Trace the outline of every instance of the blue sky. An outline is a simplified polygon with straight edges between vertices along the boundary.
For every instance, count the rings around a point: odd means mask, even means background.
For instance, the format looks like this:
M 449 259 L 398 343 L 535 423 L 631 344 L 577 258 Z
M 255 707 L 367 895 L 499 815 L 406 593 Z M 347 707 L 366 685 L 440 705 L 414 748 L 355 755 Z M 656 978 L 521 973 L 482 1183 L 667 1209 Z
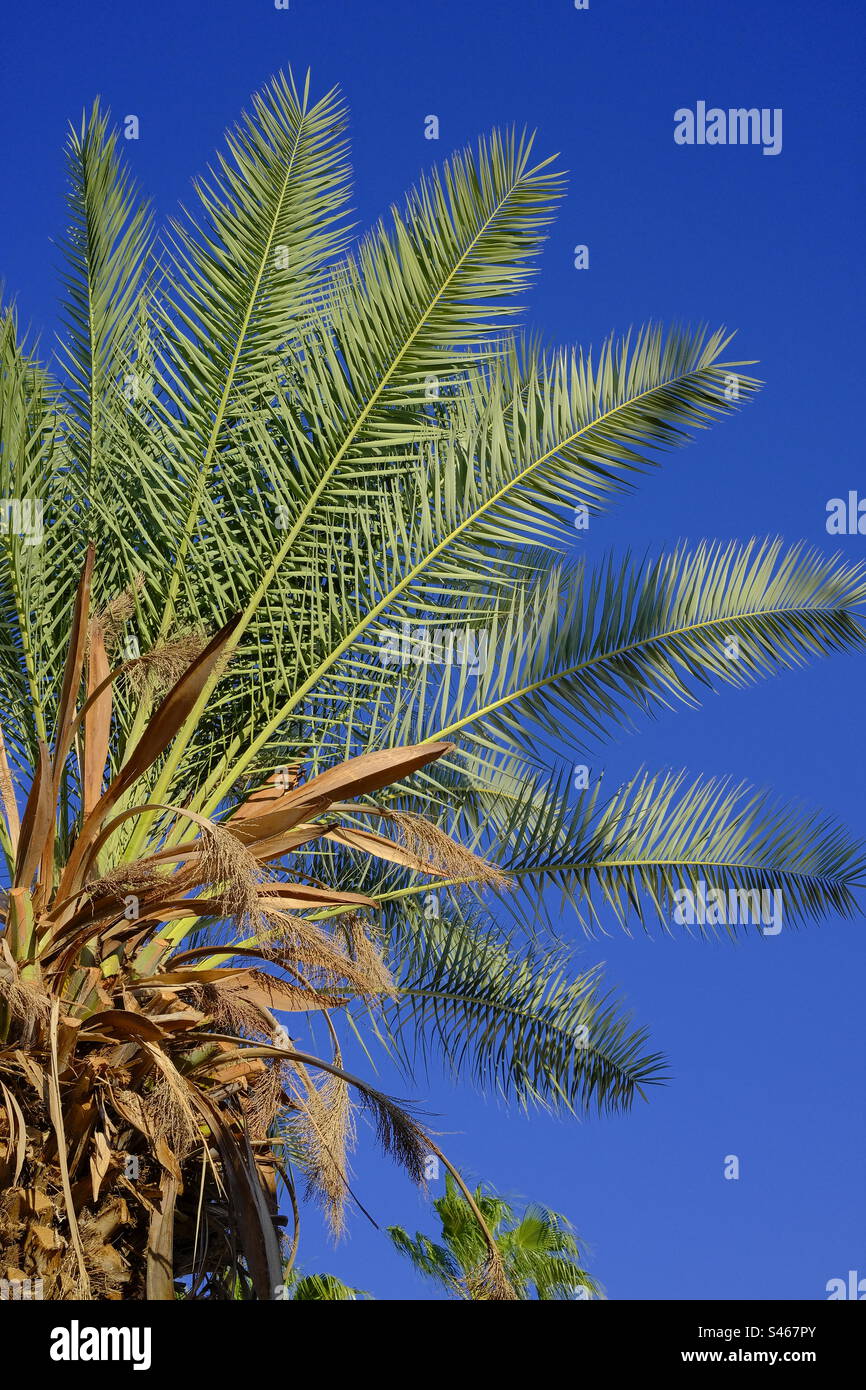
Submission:
M 71 5 L 49 2 L 10 10 L 4 21 L 0 131 L 7 200 L 0 231 L 0 276 L 47 345 L 55 329 L 64 180 L 61 150 L 67 122 L 100 92 L 117 116 L 138 115 L 141 139 L 126 146 L 133 169 L 161 215 L 173 211 L 252 92 L 281 66 L 310 67 L 318 90 L 340 83 L 351 106 L 358 222 L 367 225 L 430 164 L 497 123 L 537 126 L 539 151 L 559 152 L 571 180 L 530 301 L 529 321 L 549 340 L 592 342 L 647 319 L 724 323 L 738 330 L 735 355 L 759 359 L 766 388 L 755 403 L 667 461 L 634 497 L 592 524 L 589 551 L 777 534 L 864 559 L 866 537 L 827 537 L 825 503 L 866 485 L 862 456 L 863 311 L 864 307 L 862 156 L 864 25 L 856 0 L 823 7 L 805 0 L 729 0 L 724 6 L 685 0 L 596 0 L 579 12 L 570 0 L 292 1 L 286 12 L 265 0 Z M 823 1298 L 827 1281 L 856 1267 L 864 1275 L 864 923 L 829 920 L 818 927 L 733 944 L 618 936 L 582 945 L 582 964 L 602 961 L 670 1061 L 671 1082 L 629 1115 L 584 1122 L 511 1114 L 434 1074 L 413 1091 L 462 1170 L 517 1198 L 533 1197 L 568 1214 L 593 1251 L 589 1265 L 613 1298 Z M 602 759 L 615 784 L 642 764 L 732 775 L 839 815 L 858 835 L 864 833 L 863 657 L 839 657 L 742 692 L 727 691 L 698 710 L 669 712 L 607 748 Z M 301 1262 L 393 1299 L 432 1296 L 357 1214 L 349 1242 L 333 1251 L 314 1217 L 306 1226 Z M 758 147 L 683 147 L 673 143 L 674 111 L 703 100 L 710 106 L 783 109 L 783 152 L 767 158 Z M 354 1184 L 378 1222 L 431 1228 L 422 1199 L 378 1156 L 362 1123 Z M 739 1181 L 722 1177 L 727 1154 L 740 1156 Z M 573 269 L 575 245 L 589 245 L 589 270 Z M 424 140 L 424 120 L 438 115 L 440 140 Z M 380 1084 L 407 1093 L 386 1068 Z

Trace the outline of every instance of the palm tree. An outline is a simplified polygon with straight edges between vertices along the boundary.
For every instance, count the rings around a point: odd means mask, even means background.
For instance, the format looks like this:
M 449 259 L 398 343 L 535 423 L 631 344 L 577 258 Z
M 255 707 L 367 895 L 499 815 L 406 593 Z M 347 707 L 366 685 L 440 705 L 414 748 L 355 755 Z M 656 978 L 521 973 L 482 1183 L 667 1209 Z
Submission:
M 335 1276 L 328 1274 L 295 1276 L 285 1285 L 285 1297 L 290 1301 L 354 1301 L 370 1299 L 370 1294 L 345 1284 Z
M 283 798 L 352 759 L 423 745 L 439 749 L 391 786 L 306 810 L 316 833 L 294 847 L 293 880 L 370 903 L 392 985 L 374 1001 L 356 979 L 339 981 L 340 1018 L 365 1047 L 382 1042 L 407 1069 L 430 1057 L 519 1103 L 572 1109 L 624 1108 L 662 1076 L 662 1061 L 594 970 L 579 972 L 549 910 L 555 889 L 590 935 L 607 919 L 670 926 L 678 889 L 782 894 L 788 923 L 852 910 L 864 863 L 849 836 L 829 819 L 777 805 L 766 794 L 682 774 L 642 772 L 609 795 L 599 775 L 575 793 L 564 764 L 643 712 L 863 645 L 863 570 L 775 540 L 680 549 L 650 561 L 573 559 L 574 521 L 600 514 L 669 448 L 746 402 L 758 387 L 743 363 L 724 361 L 725 333 L 647 328 L 593 352 L 541 349 L 514 321 L 563 182 L 549 160 L 534 164 L 531 139 L 495 133 L 425 177 L 399 210 L 350 247 L 345 109 L 335 91 L 318 100 L 282 75 L 257 96 L 183 218 L 157 238 L 99 105 L 70 134 L 63 344 L 53 361 L 40 361 L 8 308 L 0 321 L 0 725 L 1 844 L 12 889 L 6 947 L 21 967 L 10 916 L 29 891 L 35 915 L 74 910 L 57 898 L 75 853 L 96 806 L 117 787 L 92 868 L 104 879 L 141 864 L 177 865 L 216 825 L 246 848 L 238 809 L 263 796 Z M 135 967 L 153 972 L 238 939 L 238 915 L 198 912 L 149 919 Z M 172 692 L 193 670 L 204 673 L 187 714 L 150 759 L 143 756 Z M 302 920 L 351 936 L 359 902 L 308 900 Z M 105 960 L 82 943 L 69 971 L 105 970 Z M 97 557 L 86 611 L 79 584 L 90 546 Z M 25 824 L 40 865 L 19 859 Z M 331 1192 L 346 1195 L 343 1161 Z M 16 940 L 43 939 L 25 924 Z
M 499 1249 L 506 1274 L 519 1299 L 556 1300 L 588 1299 L 602 1296 L 598 1284 L 580 1266 L 580 1249 L 569 1222 L 562 1216 L 536 1204 L 530 1204 L 519 1218 L 503 1198 L 478 1186 L 473 1197 Z M 432 1202 L 441 1224 L 441 1241 L 435 1242 L 420 1232 L 413 1237 L 398 1226 L 387 1228 L 396 1250 L 409 1258 L 418 1272 L 436 1283 L 450 1299 L 486 1300 L 484 1276 L 487 1253 L 475 1216 L 455 1182 L 446 1174 L 446 1193 Z

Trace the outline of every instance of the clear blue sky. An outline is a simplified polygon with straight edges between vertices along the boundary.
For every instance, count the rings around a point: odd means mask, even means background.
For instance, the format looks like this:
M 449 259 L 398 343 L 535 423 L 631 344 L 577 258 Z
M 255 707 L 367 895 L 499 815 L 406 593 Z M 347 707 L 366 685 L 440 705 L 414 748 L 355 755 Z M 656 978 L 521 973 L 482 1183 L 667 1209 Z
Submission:
M 727 0 L 593 0 L 585 13 L 566 0 L 375 0 L 293 0 L 284 12 L 270 0 L 47 3 L 7 9 L 0 74 L 4 212 L 0 229 L 0 272 L 27 320 L 49 341 L 56 325 L 57 241 L 64 228 L 62 145 L 67 121 L 100 92 L 117 116 L 138 115 L 142 138 L 126 147 L 134 170 L 164 215 L 182 199 L 248 96 L 280 66 L 311 67 L 319 90 L 340 82 L 351 104 L 359 222 L 367 224 L 429 164 L 496 123 L 537 126 L 540 150 L 561 152 L 571 188 L 547 247 L 529 317 L 548 339 L 590 342 L 645 319 L 723 322 L 738 329 L 742 357 L 759 358 L 767 387 L 754 405 L 674 457 L 631 500 L 592 525 L 591 550 L 776 533 L 834 549 L 824 525 L 827 499 L 866 486 L 862 443 L 864 22 L 860 0 Z M 591 1267 L 613 1298 L 824 1298 L 827 1279 L 866 1269 L 864 1241 L 864 923 L 829 920 L 820 927 L 732 944 L 616 937 L 584 946 L 586 965 L 602 959 L 670 1060 L 672 1081 L 628 1116 L 585 1122 L 513 1115 L 434 1075 L 415 1092 L 464 1173 L 567 1212 L 593 1250 Z M 642 763 L 744 778 L 839 815 L 864 833 L 863 658 L 841 657 L 742 692 L 726 692 L 697 711 L 669 713 L 606 751 L 614 785 Z M 306 1224 L 302 1265 L 332 1271 L 384 1298 L 431 1296 L 360 1216 L 353 1216 L 351 1240 L 332 1251 L 315 1217 Z M 673 140 L 673 112 L 703 99 L 709 106 L 783 108 L 783 151 L 773 158 L 752 147 L 678 147 Z M 354 1181 L 380 1223 L 424 1224 L 424 1203 L 375 1151 L 362 1125 Z M 847 558 L 864 558 L 866 537 L 838 540 Z M 740 1181 L 723 1180 L 723 1162 L 731 1152 L 741 1159 Z M 590 246 L 590 269 L 573 269 L 575 244 Z M 440 119 L 439 143 L 422 138 L 429 113 Z M 407 1089 L 384 1071 L 382 1085 Z

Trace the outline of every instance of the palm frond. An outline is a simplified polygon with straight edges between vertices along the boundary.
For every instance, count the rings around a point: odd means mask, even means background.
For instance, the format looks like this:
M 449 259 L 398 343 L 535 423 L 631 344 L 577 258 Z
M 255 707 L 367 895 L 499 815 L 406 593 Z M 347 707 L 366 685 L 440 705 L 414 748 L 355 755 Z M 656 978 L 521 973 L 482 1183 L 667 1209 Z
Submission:
M 499 931 L 447 909 L 440 918 L 414 914 L 404 930 L 413 937 L 413 948 L 404 945 L 396 1006 L 385 1006 L 385 1022 L 393 1039 L 411 1033 L 415 1052 L 425 1063 L 440 1057 L 455 1076 L 468 1077 L 482 1089 L 524 1107 L 543 1106 L 581 1113 L 629 1108 L 637 1096 L 645 1097 L 645 1088 L 664 1080 L 661 1055 L 648 1053 L 646 1029 L 635 1029 L 618 1000 L 603 992 L 598 967 L 577 975 L 567 951 L 515 946 Z
M 863 846 L 832 818 L 780 802 L 769 794 L 723 780 L 668 773 L 640 773 L 608 797 L 601 778 L 576 800 L 569 824 L 560 826 L 555 840 L 539 853 L 538 810 L 528 802 L 522 826 L 512 828 L 517 851 L 499 861 L 528 897 L 528 910 L 554 887 L 587 932 L 604 931 L 603 909 L 625 929 L 632 920 L 646 926 L 652 919 L 672 933 L 680 923 L 704 930 L 719 925 L 732 934 L 746 925 L 769 929 L 769 898 L 787 927 L 821 918 L 829 912 L 851 917 L 857 909 L 856 890 L 863 886 L 865 865 Z M 685 923 L 674 918 L 683 890 L 706 903 L 712 891 L 726 906 Z
M 582 563 L 570 572 L 553 570 L 515 595 L 507 618 L 490 614 L 488 658 L 469 699 L 454 697 L 442 723 L 428 726 L 436 738 L 467 731 L 471 738 L 516 752 L 525 746 L 527 723 L 554 747 L 558 746 L 564 721 L 579 726 L 588 740 L 606 739 L 637 710 L 644 712 L 679 702 L 696 705 L 698 692 L 724 684 L 739 686 L 805 663 L 810 657 L 863 649 L 866 632 L 863 614 L 866 574 L 863 566 L 777 539 L 682 547 L 654 561 L 635 564 L 630 557 L 612 559 L 594 571 Z
M 89 116 L 70 132 L 67 148 L 70 224 L 64 247 L 66 267 L 63 277 L 65 286 L 64 317 L 68 335 L 61 345 L 71 442 L 83 458 L 81 505 L 84 515 L 92 501 L 90 490 L 101 451 L 106 447 L 127 382 L 135 367 L 134 347 L 144 278 L 153 236 L 151 218 L 119 156 L 116 136 L 97 100 Z

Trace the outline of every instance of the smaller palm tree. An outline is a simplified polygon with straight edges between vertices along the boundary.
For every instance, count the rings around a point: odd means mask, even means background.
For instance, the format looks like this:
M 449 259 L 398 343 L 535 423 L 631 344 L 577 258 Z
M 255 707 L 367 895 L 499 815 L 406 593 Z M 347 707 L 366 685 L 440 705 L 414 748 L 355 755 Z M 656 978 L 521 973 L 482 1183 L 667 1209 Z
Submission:
M 367 1300 L 373 1297 L 370 1293 L 347 1285 L 334 1275 L 328 1274 L 315 1274 L 303 1275 L 291 1270 L 286 1283 L 284 1297 L 290 1301 L 350 1301 Z
M 478 1186 L 472 1198 L 496 1244 L 509 1281 L 519 1300 L 572 1300 L 604 1297 L 598 1283 L 580 1267 L 581 1256 L 574 1230 L 564 1216 L 539 1205 L 530 1204 L 518 1220 L 512 1207 L 501 1197 Z M 471 1301 L 488 1300 L 484 1273 L 489 1256 L 475 1213 L 451 1176 L 446 1174 L 446 1191 L 432 1203 L 441 1223 L 441 1243 L 437 1243 L 418 1231 L 414 1238 L 398 1225 L 387 1228 L 395 1248 L 410 1259 L 419 1273 L 435 1281 L 452 1298 Z

